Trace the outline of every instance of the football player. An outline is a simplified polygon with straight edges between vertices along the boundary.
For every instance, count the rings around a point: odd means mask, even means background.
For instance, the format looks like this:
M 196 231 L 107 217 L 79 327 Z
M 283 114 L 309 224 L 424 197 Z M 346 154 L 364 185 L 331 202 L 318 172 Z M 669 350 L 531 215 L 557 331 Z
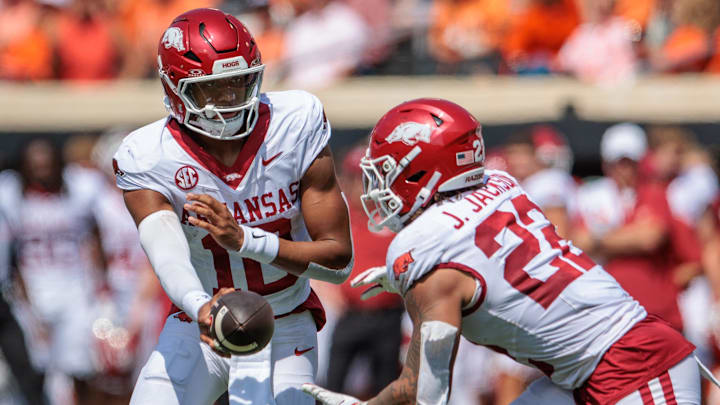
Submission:
M 231 403 L 276 404 L 313 404 L 313 400 L 299 391 L 302 383 L 314 381 L 317 365 L 317 332 L 325 322 L 322 307 L 309 285 L 309 278 L 339 283 L 347 279 L 351 266 L 352 250 L 347 209 L 335 177 L 332 157 L 328 145 L 331 131 L 319 99 L 303 91 L 260 93 L 264 67 L 256 42 L 243 24 L 234 17 L 216 9 L 195 9 L 176 17 L 159 41 L 158 66 L 170 116 L 134 131 L 124 140 L 115 155 L 116 184 L 124 191 L 125 202 L 138 227 L 141 243 L 166 293 L 174 304 L 155 349 L 140 374 L 130 404 L 211 404 L 228 389 Z M 234 289 L 255 291 L 267 299 L 276 315 L 274 338 L 264 350 L 251 356 L 227 356 L 210 336 L 210 309 L 219 294 Z
M 362 164 L 366 188 L 362 200 L 373 227 L 387 227 L 398 232 L 387 252 L 386 269 L 369 269 L 352 283 L 401 293 L 414 324 L 412 343 L 401 375 L 368 404 L 445 404 L 448 399 L 456 348 L 460 335 L 473 343 L 487 346 L 547 375 L 531 384 L 513 404 L 700 404 L 699 368 L 692 354 L 695 347 L 661 319 L 652 317 L 603 270 L 581 251 L 557 235 L 554 227 L 513 178 L 505 172 L 484 169 L 484 151 L 480 125 L 464 108 L 450 102 L 434 99 L 418 99 L 398 105 L 382 117 L 372 132 L 370 144 Z M 309 384 L 302 388 L 324 404 L 361 403 L 356 399 Z
M 31 140 L 22 148 L 20 170 L 16 172 L 11 170 L 0 172 L 0 216 L 7 219 L 8 231 L 6 236 L 13 245 L 16 270 L 13 274 L 20 287 L 13 306 L 26 315 L 20 320 L 27 333 L 31 359 L 49 375 L 60 373 L 71 379 L 73 387 L 69 389 L 79 404 L 91 404 L 97 392 L 94 382 L 97 372 L 93 359 L 94 354 L 91 336 L 92 310 L 96 291 L 104 278 L 103 266 L 105 261 L 100 252 L 96 210 L 102 179 L 98 174 L 74 165 L 66 165 L 59 150 L 47 139 L 38 138 Z M 54 398 L 63 396 L 64 390 L 52 386 L 49 396 Z

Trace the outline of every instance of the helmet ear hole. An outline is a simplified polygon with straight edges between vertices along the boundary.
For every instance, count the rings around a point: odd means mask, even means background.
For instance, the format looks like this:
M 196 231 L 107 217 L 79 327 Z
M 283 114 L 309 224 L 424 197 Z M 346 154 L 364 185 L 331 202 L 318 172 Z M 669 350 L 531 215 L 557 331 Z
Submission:
M 413 174 L 406 179 L 406 182 L 413 183 L 417 183 L 426 173 L 426 171 L 425 170 L 421 170 Z

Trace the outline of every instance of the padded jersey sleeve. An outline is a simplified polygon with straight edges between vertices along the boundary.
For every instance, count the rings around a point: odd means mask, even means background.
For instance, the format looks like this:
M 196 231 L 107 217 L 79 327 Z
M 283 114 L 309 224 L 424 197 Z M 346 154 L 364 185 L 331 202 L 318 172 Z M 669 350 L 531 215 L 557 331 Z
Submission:
M 304 123 L 301 130 L 302 134 L 299 142 L 297 151 L 300 157 L 300 163 L 298 166 L 298 178 L 301 178 L 323 149 L 327 146 L 331 136 L 331 127 L 325 115 L 322 103 L 316 96 L 306 92 L 302 92 L 302 103 L 307 106 L 304 110 Z
M 388 274 L 388 279 L 397 290 L 404 296 L 413 285 L 442 262 L 442 257 L 445 252 L 446 248 L 441 242 L 440 236 L 442 232 L 431 232 L 433 229 L 437 231 L 437 227 L 423 222 L 423 228 L 416 226 L 411 226 L 404 229 L 395 238 L 388 249 L 386 262 Z M 421 223 L 417 222 L 410 225 L 418 225 Z
M 131 133 L 121 144 L 113 157 L 112 163 L 117 187 L 125 191 L 147 189 L 155 191 L 163 195 L 168 201 L 172 201 L 172 197 L 167 185 L 173 181 L 160 173 L 156 168 L 159 159 L 153 158 L 152 150 L 144 149 L 138 142 L 136 133 Z

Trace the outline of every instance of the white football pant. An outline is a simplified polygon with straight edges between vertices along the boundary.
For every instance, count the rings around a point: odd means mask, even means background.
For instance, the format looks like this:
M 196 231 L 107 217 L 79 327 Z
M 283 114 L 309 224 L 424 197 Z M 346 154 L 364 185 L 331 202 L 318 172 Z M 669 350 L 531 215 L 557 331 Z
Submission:
M 249 356 L 233 356 L 229 359 L 221 357 L 213 352 L 210 347 L 199 340 L 199 331 L 196 322 L 183 322 L 173 316 L 168 317 L 159 338 L 158 343 L 138 377 L 130 403 L 132 405 L 211 405 L 224 391 L 229 390 L 230 404 L 287 405 L 314 405 L 314 399 L 300 390 L 300 386 L 305 382 L 313 383 L 317 369 L 317 333 L 315 323 L 308 311 L 275 319 L 275 331 L 270 344 L 260 352 Z

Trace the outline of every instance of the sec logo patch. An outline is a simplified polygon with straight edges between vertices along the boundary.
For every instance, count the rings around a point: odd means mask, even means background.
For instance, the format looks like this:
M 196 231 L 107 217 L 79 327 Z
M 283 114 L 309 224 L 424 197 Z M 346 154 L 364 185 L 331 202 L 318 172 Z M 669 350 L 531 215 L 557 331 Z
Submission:
M 183 190 L 186 191 L 190 190 L 196 186 L 198 182 L 198 174 L 195 168 L 189 165 L 185 165 L 178 169 L 175 175 L 175 182 L 178 187 Z

